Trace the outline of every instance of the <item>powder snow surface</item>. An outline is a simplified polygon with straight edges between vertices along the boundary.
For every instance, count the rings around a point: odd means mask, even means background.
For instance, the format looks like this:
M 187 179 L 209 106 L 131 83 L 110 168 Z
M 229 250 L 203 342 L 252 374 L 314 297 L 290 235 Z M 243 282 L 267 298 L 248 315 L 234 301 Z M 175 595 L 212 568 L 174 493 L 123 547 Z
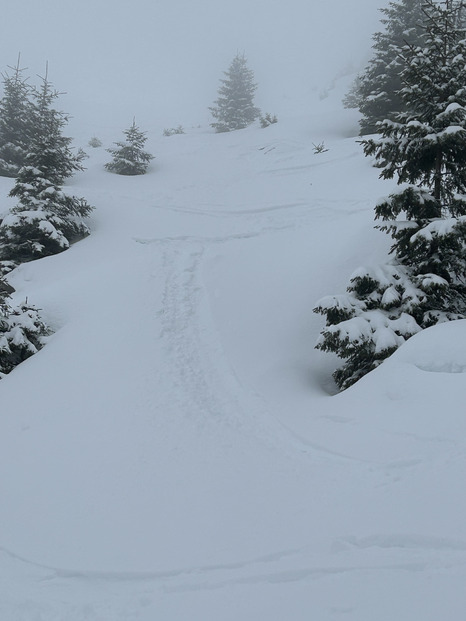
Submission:
M 121 177 L 104 171 L 105 149 L 89 149 L 88 170 L 76 176 L 67 189 L 95 205 L 91 236 L 60 255 L 22 265 L 9 276 L 18 303 L 27 296 L 55 331 L 46 347 L 0 382 L 0 620 L 7 621 L 463 621 L 466 608 L 466 321 L 445 324 L 416 335 L 385 363 L 346 392 L 337 396 L 330 377 L 338 360 L 313 349 L 323 322 L 311 309 L 325 295 L 344 293 L 350 275 L 360 266 L 384 262 L 391 240 L 373 227 L 373 208 L 379 197 L 394 190 L 365 159 L 355 138 L 344 138 L 345 112 L 327 102 L 301 119 L 280 119 L 277 125 L 216 135 L 205 127 L 167 138 L 151 136 L 147 149 L 157 156 L 145 177 Z M 13 180 L 0 179 L 1 196 L 6 196 Z M 324 140 L 327 152 L 315 155 L 313 145 Z M 14 204 L 5 198 L 2 209 Z

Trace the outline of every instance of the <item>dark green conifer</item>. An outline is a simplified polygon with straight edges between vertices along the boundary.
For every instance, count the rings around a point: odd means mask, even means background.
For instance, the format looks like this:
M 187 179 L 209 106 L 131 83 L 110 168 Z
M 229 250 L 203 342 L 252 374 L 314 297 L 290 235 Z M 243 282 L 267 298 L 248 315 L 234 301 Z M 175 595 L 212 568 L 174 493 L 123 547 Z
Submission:
M 20 168 L 24 165 L 29 146 L 33 120 L 33 105 L 31 101 L 31 89 L 23 75 L 24 69 L 20 68 L 20 57 L 15 68 L 10 67 L 12 74 L 3 73 L 3 96 L 0 102 L 0 176 L 15 177 L 18 173 Z
M 62 136 L 62 129 L 67 120 L 66 115 L 53 109 L 53 103 L 59 94 L 52 89 L 48 80 L 44 77 L 41 89 L 35 93 L 34 126 L 30 138 L 29 149 L 24 166 L 20 170 L 10 196 L 17 198 L 18 202 L 3 219 L 0 225 L 0 260 L 19 263 L 60 252 L 68 248 L 71 243 L 87 235 L 89 230 L 83 219 L 91 213 L 92 207 L 83 199 L 65 194 L 61 187 L 65 179 L 71 176 L 75 171 L 82 170 L 81 156 L 73 154 L 70 148 L 71 139 Z
M 39 89 L 34 89 L 34 111 L 31 140 L 33 147 L 29 150 L 41 151 L 40 164 L 42 176 L 58 185 L 62 185 L 66 179 L 73 176 L 76 172 L 84 170 L 82 163 L 83 157 L 82 152 L 74 153 L 71 148 L 72 138 L 63 135 L 63 130 L 69 121 L 69 117 L 66 113 L 56 110 L 54 105 L 60 94 L 48 80 L 46 72 L 46 77 L 41 79 L 42 84 Z M 27 165 L 31 164 L 32 159 L 37 159 L 37 154 L 26 161 Z
M 19 364 L 37 352 L 44 345 L 44 337 L 50 333 L 48 329 L 40 317 L 37 309 L 26 303 L 14 309 L 10 306 L 9 288 L 0 276 L 0 379 L 10 372 Z
M 314 311 L 326 315 L 327 323 L 317 346 L 320 350 L 336 352 L 346 363 L 333 375 L 340 388 L 346 388 L 376 366 L 412 335 L 439 322 L 466 317 L 466 89 L 463 81 L 466 70 L 466 32 L 463 26 L 464 1 L 449 0 L 442 3 L 425 0 L 423 9 L 424 47 L 407 45 L 403 50 L 400 96 L 403 102 L 403 109 L 394 120 L 385 120 L 380 126 L 381 137 L 363 141 L 365 154 L 381 162 L 381 178 L 397 180 L 400 190 L 378 204 L 375 209 L 376 218 L 383 221 L 379 228 L 389 233 L 394 240 L 392 251 L 394 257 L 389 265 L 359 269 L 352 277 L 346 295 L 323 298 Z
M 422 25 L 424 17 L 422 8 L 425 0 L 396 0 L 389 3 L 387 7 L 380 10 L 384 16 L 381 20 L 384 30 L 375 34 L 373 38 L 374 42 L 373 46 L 374 54 L 363 73 L 358 78 L 345 101 L 347 106 L 359 108 L 362 115 L 360 122 L 361 130 L 361 135 L 376 133 L 378 129 L 378 123 L 388 119 L 393 119 L 395 114 L 405 110 L 405 103 L 399 92 L 401 85 L 400 75 L 405 67 L 405 61 L 401 51 L 407 43 L 412 46 L 423 45 L 424 29 Z
M 143 150 L 143 148 L 147 139 L 146 132 L 141 132 L 133 119 L 133 123 L 128 129 L 123 132 L 126 137 L 125 142 L 119 142 L 115 143 L 117 148 L 106 149 L 113 156 L 113 160 L 105 165 L 106 169 L 117 174 L 130 176 L 145 174 L 150 162 L 155 157 Z
M 210 125 L 219 133 L 242 129 L 252 124 L 260 115 L 260 110 L 254 106 L 254 96 L 257 86 L 254 82 L 254 74 L 247 66 L 246 58 L 238 53 L 233 60 L 227 72 L 224 72 L 226 78 L 221 80 L 221 86 L 218 92 L 219 97 L 209 109 L 216 121 Z

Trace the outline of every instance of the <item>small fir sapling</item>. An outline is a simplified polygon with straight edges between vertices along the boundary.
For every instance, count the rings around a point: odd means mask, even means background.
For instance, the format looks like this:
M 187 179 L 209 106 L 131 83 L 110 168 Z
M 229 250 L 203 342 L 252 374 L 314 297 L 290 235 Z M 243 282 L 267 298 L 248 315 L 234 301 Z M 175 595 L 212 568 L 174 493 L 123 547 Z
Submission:
M 124 142 L 119 142 L 115 143 L 117 148 L 110 148 L 106 150 L 113 156 L 113 160 L 105 165 L 106 170 L 117 174 L 130 176 L 146 174 L 149 163 L 154 157 L 143 149 L 147 139 L 146 132 L 141 132 L 133 119 L 133 123 L 128 129 L 123 132 L 126 138 Z
M 273 124 L 276 124 L 278 121 L 278 117 L 269 113 L 264 114 L 266 115 L 260 115 L 259 120 L 260 120 L 261 128 L 266 128 Z
M 324 142 L 322 141 L 322 142 L 317 144 L 313 143 L 314 151 L 315 154 L 320 154 L 328 151 L 330 149 L 326 148 L 326 147 Z

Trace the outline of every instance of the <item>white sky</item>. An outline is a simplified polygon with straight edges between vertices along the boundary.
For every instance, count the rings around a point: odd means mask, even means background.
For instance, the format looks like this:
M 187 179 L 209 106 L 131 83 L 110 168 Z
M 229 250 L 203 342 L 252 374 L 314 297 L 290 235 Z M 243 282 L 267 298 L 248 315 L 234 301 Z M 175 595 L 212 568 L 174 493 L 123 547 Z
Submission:
M 264 110 L 280 114 L 284 108 L 309 96 L 313 89 L 325 87 L 340 70 L 353 64 L 357 70 L 370 54 L 371 34 L 379 28 L 380 8 L 387 0 L 237 0 L 231 3 L 218 0 L 136 0 L 122 2 L 117 0 L 23 0 L 3 4 L 0 28 L 0 62 L 2 71 L 15 62 L 19 51 L 33 82 L 37 73 L 44 73 L 45 60 L 49 61 L 49 77 L 58 90 L 67 92 L 62 107 L 86 125 L 99 125 L 108 121 L 109 116 L 126 126 L 134 115 L 142 122 L 157 127 L 208 123 L 210 118 L 207 108 L 213 103 L 222 74 L 237 51 L 244 52 L 259 84 L 257 102 Z

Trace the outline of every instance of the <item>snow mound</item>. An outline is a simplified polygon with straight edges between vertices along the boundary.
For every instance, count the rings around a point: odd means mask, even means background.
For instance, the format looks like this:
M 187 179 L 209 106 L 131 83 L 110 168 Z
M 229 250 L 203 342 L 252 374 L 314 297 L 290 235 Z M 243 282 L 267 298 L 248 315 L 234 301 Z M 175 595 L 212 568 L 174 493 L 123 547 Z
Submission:
M 466 349 L 464 345 L 466 341 L 466 319 L 439 324 L 412 337 L 395 355 L 393 359 L 393 364 L 408 363 L 423 371 L 434 373 L 466 373 Z

